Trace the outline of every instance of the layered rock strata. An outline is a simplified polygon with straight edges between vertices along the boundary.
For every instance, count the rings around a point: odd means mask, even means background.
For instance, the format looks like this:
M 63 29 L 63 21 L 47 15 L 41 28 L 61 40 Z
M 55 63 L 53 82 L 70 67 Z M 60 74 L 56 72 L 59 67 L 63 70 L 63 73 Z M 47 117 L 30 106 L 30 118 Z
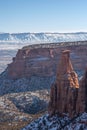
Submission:
M 8 65 L 7 74 L 9 78 L 13 79 L 17 79 L 25 77 L 30 78 L 28 77 L 36 76 L 41 77 L 46 77 L 55 76 L 56 72 L 57 64 L 59 61 L 60 54 L 62 50 L 71 50 L 71 58 L 74 68 L 79 75 L 79 76 L 83 74 L 83 70 L 85 70 L 85 66 L 87 65 L 87 45 L 83 45 L 84 44 L 84 42 L 80 43 L 83 44 L 81 45 L 79 45 L 79 41 L 78 44 L 74 43 L 61 43 L 59 44 L 55 43 L 51 44 L 46 44 L 42 45 L 42 44 L 25 47 L 19 50 L 18 51 L 16 55 L 13 59 L 12 63 L 11 63 Z M 84 59 L 84 63 L 83 65 L 83 61 Z
M 73 116 L 76 112 L 76 106 L 78 91 L 79 85 L 78 81 L 78 77 L 72 66 L 70 59 L 70 51 L 68 50 L 64 51 L 63 50 L 62 54 L 58 67 L 56 79 L 55 83 L 51 86 L 50 96 L 49 111 L 50 115 L 57 113 L 61 113 L 59 114 L 65 113 L 69 113 L 70 116 Z
M 16 57 L 13 58 L 13 62 L 12 63 L 8 65 L 8 75 L 11 79 L 15 79 L 23 77 L 39 76 L 52 76 L 54 75 L 54 71 L 55 67 L 52 67 L 54 63 L 53 59 L 55 54 L 52 53 L 54 53 L 52 49 L 44 48 L 33 49 L 27 48 L 29 49 L 22 49 L 18 50 Z

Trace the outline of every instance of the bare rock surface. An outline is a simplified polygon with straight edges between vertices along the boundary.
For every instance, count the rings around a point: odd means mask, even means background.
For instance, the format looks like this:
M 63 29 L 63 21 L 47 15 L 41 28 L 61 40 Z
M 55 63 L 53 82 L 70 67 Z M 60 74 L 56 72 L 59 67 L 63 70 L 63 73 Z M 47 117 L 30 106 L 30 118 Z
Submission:
M 74 68 L 78 73 L 82 73 L 84 70 L 87 64 L 87 57 L 86 59 L 87 51 L 87 46 L 82 43 L 79 46 L 79 42 L 74 42 L 76 43 L 66 43 L 54 44 L 56 43 L 50 44 L 41 44 L 29 46 L 23 48 L 18 50 L 17 54 L 16 55 L 13 59 L 12 63 L 8 65 L 7 73 L 9 78 L 14 79 L 22 78 L 23 77 L 40 76 L 40 77 L 42 76 L 46 77 L 53 76 L 55 75 L 57 70 L 56 70 L 60 55 L 60 54 L 63 49 L 67 49 L 71 50 L 72 53 L 71 54 L 72 63 L 74 67 Z M 84 59 L 84 63 L 83 65 L 83 61 Z
M 87 112 L 87 68 L 84 74 L 84 75 L 80 81 L 80 87 L 78 93 L 78 97 L 76 109 L 78 113 Z
M 76 107 L 77 97 L 79 85 L 78 81 L 78 77 L 72 66 L 70 59 L 70 51 L 68 50 L 64 51 L 63 50 L 62 54 L 58 67 L 56 79 L 55 83 L 52 85 L 50 95 L 49 111 L 49 112 L 51 115 L 57 113 L 69 113 L 70 116 L 74 116 L 72 115 L 76 113 Z

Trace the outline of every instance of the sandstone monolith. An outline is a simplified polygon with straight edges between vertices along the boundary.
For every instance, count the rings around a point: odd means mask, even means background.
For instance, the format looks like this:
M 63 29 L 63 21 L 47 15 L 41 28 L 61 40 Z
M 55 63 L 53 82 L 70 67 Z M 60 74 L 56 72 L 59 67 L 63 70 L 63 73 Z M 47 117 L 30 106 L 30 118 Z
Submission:
M 50 100 L 48 110 L 49 108 L 49 114 L 51 115 L 57 113 L 61 113 L 59 114 L 65 113 L 69 113 L 70 116 L 73 116 L 76 112 L 76 106 L 78 91 L 79 85 L 78 81 L 78 77 L 72 66 L 70 59 L 70 51 L 68 50 L 64 50 L 66 51 L 62 51 L 61 59 L 60 60 L 58 66 L 56 80 L 54 84 L 52 84 L 50 94 Z

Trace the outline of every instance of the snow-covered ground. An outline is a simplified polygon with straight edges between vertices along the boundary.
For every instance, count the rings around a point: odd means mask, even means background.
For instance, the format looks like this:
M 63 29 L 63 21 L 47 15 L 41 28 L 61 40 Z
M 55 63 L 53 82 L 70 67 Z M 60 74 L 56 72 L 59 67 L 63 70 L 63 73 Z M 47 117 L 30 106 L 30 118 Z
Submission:
M 80 41 L 86 41 L 87 39 L 87 33 L 85 32 L 86 33 L 82 32 L 78 32 L 80 33 L 11 33 L 13 34 L 7 33 L 0 33 L 0 51 L 1 49 L 3 50 L 14 49 L 18 49 L 23 47 L 24 46 L 33 44 L 42 43 L 48 43 L 65 42 Z
M 32 117 L 33 120 L 33 117 L 31 116 L 42 112 L 47 110 L 49 99 L 49 92 L 46 90 L 40 90 L 42 91 L 28 92 L 18 93 L 3 95 L 5 96 L 0 96 L 0 123 L 3 122 L 11 120 L 12 121 L 24 120 L 26 121 Z
M 21 111 L 26 113 L 33 114 L 39 113 L 39 112 L 44 110 L 45 111 L 47 109 L 49 100 L 49 91 L 47 90 L 39 90 L 41 91 L 28 92 L 9 94 L 5 96 L 2 97 L 6 97 L 8 100 L 12 101 L 13 104 Z
M 50 89 L 51 84 L 54 82 L 55 78 L 55 76 L 46 77 L 42 76 L 44 77 L 34 76 L 33 76 L 29 78 L 21 78 L 16 80 L 8 79 L 7 72 L 6 70 L 5 72 L 3 72 L 0 76 L 0 95 L 2 95 L 10 93 L 17 93 L 21 92 L 34 91 L 48 89 Z
M 74 41 L 82 41 L 87 40 L 87 32 L 83 32 L 71 33 L 49 33 L 51 32 L 47 33 L 43 33 L 43 32 L 41 33 L 11 33 L 13 34 L 9 33 L 0 33 L 0 42 L 12 42 L 21 43 L 19 42 L 23 43 L 27 43 L 28 42 L 32 43 L 36 42 L 34 43 L 39 42 L 59 42 Z
M 30 117 L 26 114 L 19 111 L 19 109 L 16 109 L 18 108 L 14 105 L 15 104 L 11 102 L 13 101 L 10 101 L 6 96 L 4 97 L 0 97 L 0 125 L 1 123 L 7 121 L 5 122 L 9 121 L 7 122 L 11 121 L 12 122 L 13 121 L 24 120 L 25 117 L 27 121 L 29 118 Z
M 82 114 L 78 116 L 75 118 L 71 119 L 67 116 L 66 115 L 63 117 L 58 116 L 56 115 L 52 117 L 48 117 L 50 116 L 47 114 L 41 117 L 34 121 L 24 128 L 21 130 L 87 130 L 87 113 L 82 113 Z

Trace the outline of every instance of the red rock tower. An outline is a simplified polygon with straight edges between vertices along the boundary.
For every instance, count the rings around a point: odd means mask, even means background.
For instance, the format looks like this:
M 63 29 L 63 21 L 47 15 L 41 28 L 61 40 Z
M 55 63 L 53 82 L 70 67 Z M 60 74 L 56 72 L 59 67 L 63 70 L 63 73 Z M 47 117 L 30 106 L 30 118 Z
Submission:
M 79 85 L 78 81 L 78 77 L 74 70 L 73 69 L 70 59 L 70 51 L 68 50 L 66 50 L 62 52 L 62 55 L 58 66 L 56 79 L 55 83 L 51 86 L 50 96 L 50 100 L 48 110 L 50 115 L 57 113 L 61 113 L 59 114 L 65 113 L 69 113 L 70 116 L 73 116 L 76 111 L 76 104 L 78 92 Z

